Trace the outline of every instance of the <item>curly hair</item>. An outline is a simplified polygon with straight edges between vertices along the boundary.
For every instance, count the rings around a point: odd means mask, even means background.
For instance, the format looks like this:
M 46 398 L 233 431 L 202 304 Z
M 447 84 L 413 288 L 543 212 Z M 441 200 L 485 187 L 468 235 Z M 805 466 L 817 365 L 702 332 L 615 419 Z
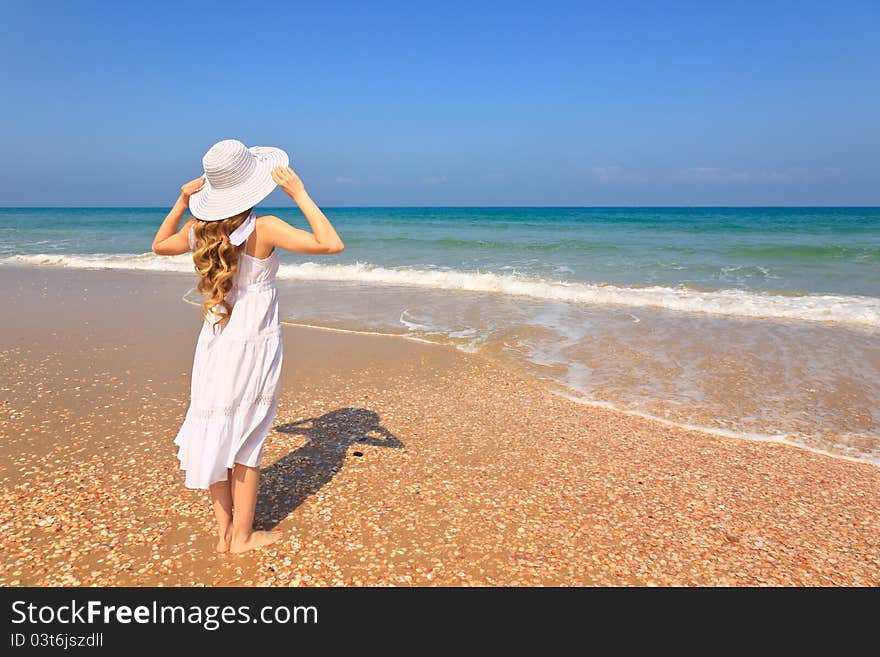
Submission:
M 201 314 L 205 321 L 210 321 L 211 314 L 218 318 L 211 324 L 214 332 L 226 325 L 231 318 L 232 306 L 226 298 L 227 294 L 232 290 L 234 277 L 238 268 L 239 255 L 244 246 L 235 246 L 229 240 L 229 235 L 246 220 L 251 208 L 241 213 L 219 221 L 206 221 L 195 219 L 193 225 L 194 246 L 193 251 L 193 259 L 196 271 L 200 278 L 197 288 L 204 298 Z

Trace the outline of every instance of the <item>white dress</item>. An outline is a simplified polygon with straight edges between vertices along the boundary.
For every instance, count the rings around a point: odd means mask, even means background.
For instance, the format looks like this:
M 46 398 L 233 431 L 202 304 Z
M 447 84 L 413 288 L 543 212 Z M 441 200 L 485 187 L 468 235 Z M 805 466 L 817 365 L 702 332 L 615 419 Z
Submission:
M 190 402 L 185 419 L 175 439 L 181 469 L 186 471 L 185 484 L 187 488 L 206 489 L 213 483 L 227 479 L 227 469 L 238 463 L 253 467 L 259 467 L 264 441 L 276 417 L 282 360 L 282 339 L 275 279 L 279 264 L 276 252 L 263 260 L 245 254 L 246 241 L 242 244 L 233 286 L 226 298 L 234 308 L 226 326 L 214 334 L 211 325 L 205 321 L 199 334 L 193 363 Z M 192 231 L 189 244 L 193 247 Z

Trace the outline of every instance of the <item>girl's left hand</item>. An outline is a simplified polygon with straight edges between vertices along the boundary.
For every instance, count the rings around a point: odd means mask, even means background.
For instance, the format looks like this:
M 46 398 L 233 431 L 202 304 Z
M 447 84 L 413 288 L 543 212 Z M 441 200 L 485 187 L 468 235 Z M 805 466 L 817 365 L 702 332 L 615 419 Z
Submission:
M 203 187 L 205 180 L 204 176 L 203 176 L 184 184 L 181 188 L 181 196 L 187 203 L 191 195 L 199 191 Z

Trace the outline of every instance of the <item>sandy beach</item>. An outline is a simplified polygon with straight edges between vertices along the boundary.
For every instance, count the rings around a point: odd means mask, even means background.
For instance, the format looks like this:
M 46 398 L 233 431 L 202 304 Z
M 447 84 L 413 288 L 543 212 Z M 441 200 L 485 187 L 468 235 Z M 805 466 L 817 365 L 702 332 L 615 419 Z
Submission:
M 284 529 L 284 540 L 260 553 L 234 557 L 213 554 L 212 516 L 205 492 L 185 490 L 172 441 L 186 411 L 193 351 L 201 319 L 197 308 L 182 300 L 194 277 L 173 274 L 8 266 L 0 267 L 0 291 L 10 318 L 0 326 L 0 475 L 2 486 L 0 585 L 873 585 L 880 585 L 880 469 L 787 446 L 704 434 L 570 401 L 500 362 L 406 339 L 285 326 L 283 383 L 278 415 L 264 452 L 258 523 Z

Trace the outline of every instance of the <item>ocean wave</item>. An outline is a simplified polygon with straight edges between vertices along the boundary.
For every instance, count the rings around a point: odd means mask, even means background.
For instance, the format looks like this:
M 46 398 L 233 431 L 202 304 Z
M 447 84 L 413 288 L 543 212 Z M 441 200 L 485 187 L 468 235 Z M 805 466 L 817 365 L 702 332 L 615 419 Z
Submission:
M 779 279 L 782 277 L 772 274 L 768 268 L 757 265 L 747 266 L 749 265 L 739 265 L 735 266 L 720 267 L 720 276 L 723 278 L 728 277 L 743 278 L 756 277 L 768 279 Z
M 282 280 L 324 281 L 362 283 L 384 286 L 401 286 L 453 291 L 491 293 L 579 304 L 654 308 L 664 310 L 735 317 L 815 321 L 880 327 L 880 298 L 829 294 L 780 294 L 738 289 L 700 290 L 684 286 L 653 286 L 639 287 L 534 278 L 515 273 L 503 274 L 487 271 L 466 271 L 451 269 L 390 268 L 367 263 L 345 264 L 322 264 L 307 262 L 299 264 L 281 264 L 277 276 Z M 96 269 L 125 269 L 193 273 L 193 262 L 188 254 L 170 257 L 148 253 L 137 255 L 55 255 L 47 254 L 17 255 L 1 259 L 6 262 L 33 265 Z
M 61 267 L 79 269 L 116 269 L 162 271 L 188 273 L 195 273 L 192 256 L 188 254 L 177 256 L 159 256 L 153 253 L 135 254 L 102 254 L 84 255 L 52 254 L 41 253 L 24 255 L 20 254 L 4 258 L 1 260 L 13 264 Z

